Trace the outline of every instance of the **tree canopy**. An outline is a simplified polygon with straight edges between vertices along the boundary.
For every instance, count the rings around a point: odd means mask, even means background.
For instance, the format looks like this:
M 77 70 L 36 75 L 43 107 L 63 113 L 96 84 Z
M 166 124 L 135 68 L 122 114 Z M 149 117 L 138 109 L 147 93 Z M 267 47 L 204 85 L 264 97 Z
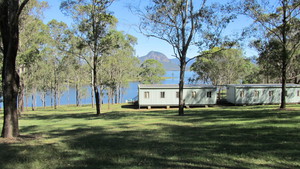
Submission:
M 152 59 L 149 59 L 145 61 L 141 64 L 141 70 L 139 74 L 140 78 L 140 82 L 144 84 L 152 84 L 161 83 L 159 82 L 163 79 L 160 78 L 164 75 L 165 75 L 166 72 L 163 66 L 163 64 L 156 60 Z
M 262 31 L 260 38 L 264 38 L 275 45 L 277 45 L 277 49 L 279 52 L 281 75 L 282 90 L 281 95 L 281 104 L 280 108 L 286 108 L 286 94 L 285 94 L 287 78 L 287 70 L 290 65 L 292 60 L 296 57 L 296 53 L 300 47 L 300 26 L 299 22 L 300 10 L 300 2 L 297 0 L 277 0 L 272 2 L 265 0 L 244 0 L 240 2 L 242 5 L 241 12 L 250 17 L 255 21 L 254 23 L 260 27 Z M 277 59 L 276 54 L 273 58 Z M 278 44 L 274 44 L 275 41 Z
M 194 71 L 199 75 L 198 80 L 202 80 L 207 83 L 211 83 L 214 85 L 221 85 L 230 84 L 241 83 L 246 76 L 250 73 L 254 66 L 254 64 L 252 63 L 243 56 L 242 50 L 234 49 L 222 50 L 218 48 L 214 48 L 209 51 L 204 51 L 208 54 L 202 57 L 198 58 L 196 62 L 191 66 L 191 70 Z

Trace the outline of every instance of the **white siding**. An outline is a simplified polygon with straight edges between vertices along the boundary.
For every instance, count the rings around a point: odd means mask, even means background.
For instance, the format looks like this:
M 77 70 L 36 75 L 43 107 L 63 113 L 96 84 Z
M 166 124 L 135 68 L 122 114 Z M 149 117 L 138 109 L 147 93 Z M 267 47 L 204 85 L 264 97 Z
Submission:
M 228 85 L 227 90 L 226 98 L 228 102 L 236 104 L 235 103 L 235 97 L 236 99 L 235 92 L 235 88 L 233 86 L 229 86 Z
M 235 104 L 277 104 L 281 103 L 281 88 L 272 86 L 268 87 L 267 86 L 261 87 L 252 87 L 246 86 L 248 87 L 236 86 L 228 86 L 227 99 L 228 102 Z M 286 101 L 288 103 L 300 103 L 300 97 L 297 96 L 297 91 L 300 90 L 300 86 L 298 87 L 288 87 L 286 88 L 287 92 Z M 240 92 L 244 92 L 244 97 L 241 97 Z
M 175 88 L 139 88 L 139 104 L 141 107 L 144 106 L 178 106 L 179 102 L 179 98 L 176 97 L 176 93 L 180 91 L 179 90 Z M 185 105 L 207 105 L 216 104 L 217 95 L 216 88 L 214 87 L 212 88 L 190 88 L 184 89 L 183 94 L 183 96 L 185 100 Z M 149 92 L 149 98 L 145 98 L 144 96 L 144 92 Z M 165 98 L 161 98 L 161 92 L 165 92 Z M 196 92 L 196 96 L 194 99 L 192 96 L 192 92 Z M 207 92 L 211 92 L 211 97 L 207 97 Z

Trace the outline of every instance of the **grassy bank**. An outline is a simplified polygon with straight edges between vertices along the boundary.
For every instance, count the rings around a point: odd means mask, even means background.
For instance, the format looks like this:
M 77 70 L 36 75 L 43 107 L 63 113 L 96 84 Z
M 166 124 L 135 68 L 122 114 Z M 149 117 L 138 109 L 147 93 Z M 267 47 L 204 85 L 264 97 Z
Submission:
M 57 111 L 49 108 L 25 112 L 20 120 L 20 129 L 23 136 L 17 140 L 0 139 L 0 168 L 6 169 L 13 168 L 92 168 L 300 168 L 300 105 L 288 105 L 289 109 L 284 111 L 277 110 L 278 105 L 274 106 L 215 107 L 211 108 L 205 108 L 187 109 L 185 117 L 179 117 L 176 110 L 136 110 L 124 105 L 113 105 L 113 111 L 105 110 L 105 115 L 95 116 L 94 110 L 87 106 L 77 108 L 70 106 L 60 107 Z M 0 126 L 3 118 L 1 114 Z

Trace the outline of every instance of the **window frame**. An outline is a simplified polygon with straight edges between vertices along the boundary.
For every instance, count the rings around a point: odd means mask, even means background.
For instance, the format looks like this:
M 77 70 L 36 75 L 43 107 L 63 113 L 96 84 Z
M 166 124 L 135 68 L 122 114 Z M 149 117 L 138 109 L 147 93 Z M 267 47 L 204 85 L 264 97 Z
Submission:
M 160 98 L 165 98 L 165 91 L 161 91 L 160 94 Z
M 256 97 L 259 97 L 260 92 L 258 90 L 254 90 L 254 95 L 252 96 Z
M 207 98 L 212 98 L 212 91 L 208 91 L 206 94 Z
M 196 91 L 192 91 L 192 98 L 196 98 L 197 94 L 197 92 Z
M 244 90 L 243 90 L 239 92 L 239 94 L 241 98 L 245 97 L 245 95 Z
M 269 95 L 270 97 L 274 96 L 274 90 L 270 90 L 272 91 L 269 91 Z
M 150 97 L 150 92 L 149 91 L 145 91 L 144 93 L 144 97 L 145 99 L 149 99 Z

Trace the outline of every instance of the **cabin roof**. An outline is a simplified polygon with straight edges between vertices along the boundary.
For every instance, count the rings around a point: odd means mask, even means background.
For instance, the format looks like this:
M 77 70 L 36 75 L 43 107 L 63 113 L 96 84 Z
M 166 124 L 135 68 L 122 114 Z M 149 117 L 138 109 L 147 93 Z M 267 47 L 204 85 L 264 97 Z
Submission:
M 177 84 L 140 84 L 139 87 L 140 88 L 154 89 L 156 88 L 171 89 L 178 89 L 179 87 L 179 85 Z M 186 84 L 185 83 L 184 88 L 216 88 L 216 86 L 204 84 Z
M 230 84 L 226 86 L 241 88 L 281 88 L 282 86 L 282 84 Z M 300 87 L 300 85 L 298 84 L 294 84 L 288 83 L 290 84 L 286 84 L 286 87 L 292 87 L 292 88 L 296 87 L 296 88 Z

